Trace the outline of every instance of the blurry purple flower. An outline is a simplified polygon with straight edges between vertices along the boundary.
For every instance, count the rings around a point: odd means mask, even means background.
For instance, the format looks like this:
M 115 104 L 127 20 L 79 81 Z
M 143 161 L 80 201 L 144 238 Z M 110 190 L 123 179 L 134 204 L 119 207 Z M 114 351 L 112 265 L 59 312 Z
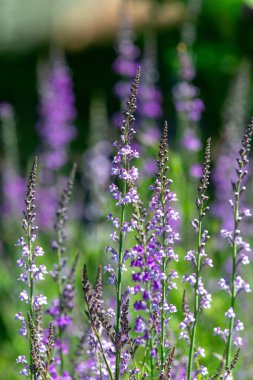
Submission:
M 200 178 L 202 174 L 202 165 L 198 164 L 195 164 L 191 166 L 190 169 L 190 175 L 195 178 Z
M 198 151 L 201 149 L 202 145 L 200 140 L 192 131 L 188 130 L 186 131 L 185 132 L 182 141 L 182 146 L 188 150 L 193 151 Z
M 113 71 L 120 76 L 120 80 L 115 86 L 114 91 L 120 102 L 121 111 L 123 110 L 128 99 L 131 87 L 131 83 L 132 83 L 139 65 L 138 60 L 140 53 L 139 49 L 134 43 L 135 35 L 129 24 L 129 22 L 126 18 L 126 13 L 124 18 L 121 22 L 115 49 L 116 51 L 117 57 L 113 64 Z M 122 112 L 113 115 L 113 122 L 116 127 L 120 126 L 123 120 Z
M 39 134 L 42 140 L 43 152 L 45 167 L 51 170 L 56 170 L 62 167 L 67 161 L 68 144 L 76 137 L 76 130 L 73 123 L 76 113 L 74 105 L 74 97 L 70 73 L 68 68 L 65 63 L 63 57 L 58 55 L 53 57 L 49 67 L 45 70 L 41 77 L 40 90 L 41 102 L 39 110 L 40 117 L 40 121 L 37 126 Z
M 0 118 L 9 119 L 14 117 L 14 113 L 13 108 L 9 103 L 5 102 L 1 102 L 0 105 Z

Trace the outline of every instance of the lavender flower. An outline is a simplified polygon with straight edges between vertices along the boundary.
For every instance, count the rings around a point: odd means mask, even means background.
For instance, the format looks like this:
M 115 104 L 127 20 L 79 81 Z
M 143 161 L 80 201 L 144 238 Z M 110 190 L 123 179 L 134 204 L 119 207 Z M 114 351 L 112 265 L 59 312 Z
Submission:
M 31 349 L 31 355 L 33 360 L 33 364 L 32 371 L 34 374 L 34 379 L 40 378 L 43 379 L 47 379 L 52 380 L 52 377 L 50 375 L 50 367 L 53 360 L 54 346 L 54 331 L 53 324 L 50 324 L 49 328 L 49 332 L 45 343 L 42 339 L 43 336 L 36 325 L 37 321 L 34 322 L 32 317 L 28 311 L 28 321 L 27 323 L 30 331 Z
M 75 116 L 74 99 L 70 74 L 69 70 L 61 54 L 53 57 L 50 67 L 45 70 L 40 85 L 41 102 L 39 111 L 41 120 L 38 124 L 38 131 L 43 143 L 43 161 L 46 168 L 56 170 L 62 167 L 67 161 L 67 150 L 69 143 L 76 137 L 76 130 L 73 125 L 73 121 Z
M 205 108 L 204 104 L 199 97 L 199 90 L 193 83 L 196 76 L 196 71 L 194 66 L 192 50 L 191 50 L 196 38 L 196 21 L 201 8 L 202 0 L 188 0 L 186 18 L 181 30 L 181 42 L 178 46 L 179 72 L 179 83 L 173 87 L 173 96 L 179 124 L 179 136 L 183 148 L 189 151 L 187 162 L 187 170 L 191 178 L 201 178 L 201 172 L 195 169 L 197 152 L 202 148 L 199 136 L 198 126 Z
M 54 185 L 56 171 L 58 171 L 66 164 L 68 155 L 69 145 L 74 139 L 77 133 L 73 124 L 76 113 L 74 105 L 74 97 L 70 72 L 66 64 L 62 55 L 55 53 L 52 58 L 48 67 L 42 73 L 40 79 L 40 100 L 39 113 L 40 119 L 37 125 L 38 132 L 41 142 L 40 148 L 43 165 L 41 176 L 43 185 L 38 195 L 39 205 L 47 203 L 48 207 L 39 209 L 40 225 L 44 228 L 52 227 L 52 223 L 56 211 L 57 203 L 57 192 Z
M 109 129 L 105 99 L 97 96 L 91 100 L 90 111 L 90 126 L 89 149 L 86 150 L 83 156 L 83 177 L 82 182 L 85 193 L 85 198 L 84 215 L 86 222 L 92 224 L 88 234 L 92 240 L 92 246 L 94 243 L 94 234 L 92 234 L 95 225 L 102 219 L 103 219 L 105 207 L 108 201 L 108 195 L 106 191 L 110 182 L 111 162 L 112 147 L 108 137 L 109 133 Z
M 237 142 L 241 139 L 243 132 L 243 127 L 245 124 L 249 106 L 248 101 L 249 97 L 251 77 L 250 72 L 250 66 L 248 62 L 242 62 L 240 66 L 237 74 L 230 87 L 227 99 L 224 105 L 223 116 L 223 131 L 217 159 L 213 174 L 213 180 L 215 187 L 215 200 L 212 209 L 213 214 L 221 221 L 221 228 L 229 230 L 233 229 L 233 221 L 230 212 L 231 207 L 228 202 L 228 199 L 231 199 L 233 195 L 233 190 L 227 180 L 228 177 L 235 182 L 236 178 L 236 174 L 233 167 L 231 166 L 231 162 L 240 148 L 240 144 Z M 245 208 L 247 200 L 244 198 L 245 194 L 243 194 L 241 201 L 244 205 Z M 242 226 L 244 231 L 246 226 Z
M 247 165 L 249 161 L 249 156 L 251 145 L 251 141 L 253 133 L 253 121 L 252 119 L 247 128 L 244 136 L 242 140 L 242 145 L 237 160 L 236 173 L 237 177 L 235 181 L 232 182 L 232 186 L 235 198 L 230 201 L 234 216 L 234 224 L 232 230 L 222 230 L 222 235 L 227 239 L 232 251 L 232 270 L 231 281 L 222 278 L 219 283 L 222 289 L 229 293 L 231 301 L 229 309 L 226 311 L 225 315 L 228 319 L 229 328 L 223 331 L 219 328 L 215 328 L 214 333 L 215 335 L 219 335 L 226 341 L 226 366 L 230 366 L 232 346 L 242 345 L 242 340 L 238 334 L 243 328 L 243 324 L 238 319 L 236 311 L 236 298 L 241 291 L 247 292 L 251 291 L 249 284 L 246 283 L 238 273 L 240 263 L 249 264 L 248 254 L 251 250 L 248 243 L 243 240 L 241 235 L 240 226 L 241 221 L 245 218 L 245 214 L 240 206 L 241 195 L 246 189 L 243 182 L 247 176 Z M 247 211 L 246 215 L 249 214 Z
M 186 44 L 189 46 L 193 45 L 196 39 L 196 22 L 202 7 L 202 0 L 188 0 L 187 3 L 186 15 L 186 19 L 181 29 L 181 40 Z
M 173 221 L 178 219 L 179 215 L 170 205 L 170 203 L 176 201 L 176 195 L 170 190 L 171 180 L 167 178 L 167 174 L 168 168 L 167 164 L 168 160 L 168 149 L 167 136 L 168 130 L 167 123 L 165 123 L 161 141 L 157 163 L 157 171 L 155 184 L 151 186 L 151 190 L 153 190 L 154 194 L 150 203 L 149 210 L 152 216 L 149 224 L 149 228 L 152 233 L 152 237 L 149 248 L 155 264 L 151 270 L 150 276 L 155 282 L 153 290 L 154 291 L 152 308 L 157 314 L 157 316 L 160 320 L 160 330 L 161 340 L 160 349 L 161 371 L 165 370 L 165 331 L 171 314 L 177 311 L 173 304 L 168 305 L 167 301 L 170 290 L 176 287 L 173 280 L 178 277 L 177 272 L 173 270 L 168 273 L 168 265 L 178 260 L 178 256 L 173 249 L 173 245 L 179 238 L 179 234 L 172 229 Z
M 84 297 L 87 308 L 86 313 L 92 332 L 89 338 L 90 353 L 96 354 L 96 363 L 92 363 L 93 368 L 90 368 L 89 373 L 98 373 L 101 379 L 102 374 L 111 380 L 114 380 L 113 371 L 115 367 L 115 351 L 114 347 L 117 341 L 116 332 L 112 330 L 112 326 L 106 320 L 104 311 L 102 308 L 103 298 L 102 275 L 101 265 L 98 270 L 97 280 L 94 288 L 90 285 L 88 278 L 86 265 L 84 265 L 82 278 Z M 103 341 L 100 332 L 103 327 L 112 344 L 107 340 Z M 81 368 L 79 364 L 78 372 L 82 374 L 87 372 L 86 368 Z M 100 360 L 100 355 L 102 356 L 104 367 Z
M 143 59 L 142 63 L 143 69 L 143 80 L 141 85 L 140 102 L 140 108 L 138 112 L 144 119 L 143 123 L 151 124 L 151 119 L 155 123 L 162 115 L 162 106 L 161 108 L 162 97 L 161 93 L 156 83 L 159 78 L 159 75 L 156 68 L 156 48 L 154 36 L 148 36 L 146 39 L 146 45 Z M 145 129 L 145 126 L 142 128 Z
M 30 361 L 29 366 L 26 358 L 22 356 L 22 360 L 17 361 L 24 364 L 24 368 L 21 372 L 26 376 L 30 375 L 31 379 L 36 378 L 38 370 L 35 361 L 36 352 L 34 355 L 35 324 L 37 311 L 44 305 L 47 304 L 47 298 L 42 294 L 35 295 L 35 286 L 38 281 L 44 280 L 44 276 L 47 272 L 45 265 L 37 265 L 36 261 L 38 256 L 43 256 L 44 252 L 42 248 L 35 245 L 37 231 L 37 227 L 35 223 L 35 193 L 37 166 L 37 158 L 35 158 L 29 178 L 27 187 L 25 203 L 26 207 L 24 211 L 24 218 L 22 224 L 25 235 L 25 237 L 20 237 L 16 245 L 21 247 L 20 258 L 17 262 L 17 266 L 23 270 L 18 279 L 20 281 L 27 287 L 20 292 L 19 299 L 27 305 L 25 310 L 29 313 L 28 322 L 26 322 L 25 318 L 21 312 L 15 315 L 15 319 L 21 321 L 21 328 L 18 333 L 28 338 L 30 347 Z M 44 350 L 44 346 L 41 335 L 36 333 L 36 350 L 42 351 Z M 27 323 L 28 324 L 29 334 L 27 330 Z
M 142 150 L 143 166 L 142 164 L 143 173 L 150 177 L 155 176 L 156 164 L 155 157 L 160 137 L 160 129 L 157 122 L 162 117 L 162 94 L 157 84 L 159 76 L 156 66 L 156 46 L 155 37 L 152 35 L 148 35 L 146 39 L 144 55 L 142 62 L 143 72 L 143 79 L 141 85 L 140 92 L 138 113 L 140 128 L 139 139 L 143 146 Z
M 183 282 L 186 282 L 190 284 L 194 291 L 194 308 L 192 313 L 188 306 L 186 296 L 185 296 L 183 301 L 184 305 L 184 319 L 179 326 L 182 331 L 179 336 L 185 339 L 190 344 L 188 361 L 187 376 L 187 380 L 191 380 L 192 374 L 193 360 L 200 356 L 204 356 L 204 349 L 200 347 L 194 352 L 196 343 L 195 341 L 196 337 L 197 323 L 199 318 L 199 314 L 202 309 L 210 308 L 212 299 L 211 296 L 206 289 L 202 280 L 201 272 L 205 266 L 213 267 L 212 260 L 207 255 L 205 251 L 205 245 L 209 238 L 208 231 L 203 229 L 203 219 L 209 207 L 205 206 L 208 199 L 206 194 L 210 175 L 210 146 L 211 140 L 208 138 L 203 167 L 203 172 L 198 189 L 199 195 L 196 201 L 198 216 L 192 223 L 193 228 L 197 235 L 197 249 L 189 251 L 185 256 L 185 260 L 191 262 L 195 271 L 192 274 L 183 276 Z M 207 375 L 208 373 L 206 367 L 201 366 L 199 370 L 194 374 L 197 379 L 198 374 Z
M 25 182 L 19 173 L 18 160 L 18 148 L 16 131 L 14 115 L 14 111 L 12 107 L 9 103 L 2 102 L 0 105 L 0 119 L 2 126 L 2 135 L 4 150 L 4 158 L 2 174 L 2 184 L 3 204 L 1 212 L 8 216 L 10 218 L 17 217 L 17 211 L 21 208 L 25 194 Z
M 186 242 L 190 240 L 190 236 L 187 236 L 188 232 L 188 226 L 194 214 L 194 208 L 190 205 L 188 200 L 193 198 L 194 194 L 195 183 L 197 179 L 201 178 L 202 168 L 198 161 L 199 153 L 202 147 L 199 130 L 199 125 L 204 108 L 204 104 L 199 97 L 199 89 L 193 84 L 196 74 L 192 55 L 186 44 L 180 43 L 177 48 L 178 52 L 179 68 L 179 81 L 172 89 L 178 124 L 178 131 L 177 135 L 181 150 L 182 156 L 184 159 L 182 163 L 184 169 L 183 173 L 186 185 L 182 194 L 179 194 L 183 200 L 180 205 L 183 216 L 182 220 L 184 232 L 186 231 L 183 236 Z
M 173 88 L 173 94 L 176 108 L 180 123 L 183 128 L 184 133 L 182 143 L 186 149 L 198 151 L 201 147 L 196 131 L 196 123 L 200 121 L 202 113 L 204 110 L 204 104 L 199 97 L 198 99 L 199 89 L 192 84 L 192 82 L 195 77 L 195 72 L 191 55 L 187 50 L 187 46 L 181 42 L 178 46 L 178 52 L 180 67 L 180 71 L 179 76 L 181 81 Z
M 52 247 L 57 253 L 57 263 L 55 266 L 55 271 L 51 272 L 52 275 L 58 286 L 58 298 L 53 300 L 51 305 L 47 312 L 53 317 L 55 327 L 57 328 L 59 344 L 60 366 L 60 374 L 63 375 L 64 369 L 64 365 L 63 348 L 65 344 L 63 341 L 63 334 L 67 327 L 72 323 L 72 319 L 70 316 L 72 310 L 74 306 L 73 302 L 74 296 L 74 279 L 78 258 L 77 256 L 69 273 L 66 277 L 63 273 L 63 270 L 66 269 L 67 259 L 63 257 L 65 250 L 65 246 L 64 244 L 66 239 L 65 226 L 66 225 L 68 208 L 73 188 L 76 171 L 76 165 L 74 165 L 71 172 L 66 186 L 62 193 L 58 206 L 56 217 L 55 229 L 56 233 L 56 241 L 53 242 Z
M 155 361 L 159 359 L 160 375 L 164 377 L 168 370 L 168 361 L 165 357 L 165 350 L 169 343 L 165 339 L 165 331 L 172 314 L 177 311 L 175 306 L 166 302 L 170 291 L 177 288 L 174 280 L 179 276 L 175 270 L 168 271 L 167 266 L 173 262 L 178 260 L 178 256 L 174 252 L 172 245 L 174 241 L 179 239 L 179 235 L 173 230 L 172 225 L 179 217 L 178 213 L 171 208 L 170 203 L 176 200 L 175 194 L 170 191 L 169 187 L 172 181 L 167 179 L 166 172 L 167 174 L 167 123 L 165 123 L 164 129 L 160 144 L 159 157 L 157 163 L 158 167 L 155 184 L 151 188 L 154 193 L 148 210 L 144 209 L 140 201 L 134 205 L 136 212 L 134 216 L 135 224 L 137 245 L 133 247 L 132 252 L 133 258 L 131 263 L 131 267 L 135 268 L 132 277 L 135 285 L 129 288 L 130 292 L 135 295 L 139 295 L 134 304 L 134 309 L 139 312 L 144 311 L 143 315 L 137 317 L 134 329 L 139 335 L 136 341 L 138 345 L 142 345 L 149 354 L 150 378 L 155 379 Z
M 114 249 L 108 249 L 114 253 L 113 255 L 118 263 L 117 276 L 112 268 L 109 269 L 111 279 L 116 282 L 117 294 L 116 332 L 116 337 L 121 335 L 123 327 L 121 323 L 122 301 L 122 272 L 125 267 L 124 263 L 128 257 L 127 252 L 124 252 L 123 247 L 124 239 L 127 233 L 133 229 L 132 225 L 133 221 L 127 222 L 125 219 L 126 206 L 130 204 L 134 204 L 140 200 L 136 190 L 135 183 L 138 178 L 138 169 L 130 163 L 134 158 L 138 158 L 139 155 L 137 151 L 131 147 L 130 142 L 135 133 L 134 129 L 132 127 L 134 119 L 133 114 L 136 108 L 136 98 L 140 77 L 140 68 L 138 68 L 134 82 L 132 86 L 129 100 L 127 104 L 127 110 L 125 113 L 126 118 L 123 121 L 121 127 L 121 142 L 115 142 L 114 145 L 117 149 L 117 154 L 115 155 L 113 160 L 112 175 L 116 177 L 121 185 L 121 189 L 113 183 L 110 187 L 110 189 L 112 196 L 116 201 L 116 206 L 120 207 L 120 219 L 116 218 L 111 215 L 109 217 L 116 229 L 111 235 L 111 239 L 118 243 L 118 252 Z M 116 344 L 116 362 L 115 379 L 118 380 L 120 371 L 121 348 L 121 344 Z
M 119 75 L 121 79 L 117 83 L 114 88 L 115 95 L 120 99 L 121 111 L 124 110 L 125 105 L 127 101 L 131 87 L 131 83 L 133 82 L 139 64 L 138 60 L 140 53 L 138 47 L 134 43 L 135 35 L 129 24 L 129 22 L 126 18 L 126 14 L 120 25 L 116 47 L 117 57 L 113 64 L 113 69 L 115 73 Z M 114 124 L 117 126 L 122 123 L 122 112 L 121 112 L 114 115 Z

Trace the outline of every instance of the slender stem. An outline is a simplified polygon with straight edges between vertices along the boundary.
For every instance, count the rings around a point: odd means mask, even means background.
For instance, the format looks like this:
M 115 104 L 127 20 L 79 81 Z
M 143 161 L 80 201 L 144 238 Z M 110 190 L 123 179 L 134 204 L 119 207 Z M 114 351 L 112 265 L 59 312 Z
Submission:
M 61 252 L 62 254 L 62 248 L 60 242 L 60 232 L 58 231 L 57 235 L 58 245 L 57 249 L 58 269 L 58 279 L 57 283 L 58 287 L 58 294 L 59 310 L 60 314 L 62 312 L 61 307 L 62 287 L 62 265 L 61 261 L 62 257 Z M 58 334 L 60 345 L 59 349 L 60 359 L 60 374 L 62 377 L 62 375 L 64 368 L 64 358 L 62 350 L 62 330 L 60 326 L 58 326 Z
M 151 372 L 150 375 L 150 379 L 153 380 L 154 378 L 154 364 L 153 357 L 151 353 L 151 351 L 153 347 L 153 340 L 152 335 L 150 339 L 149 338 L 150 350 L 150 368 Z
M 47 372 L 45 376 L 42 376 L 42 379 L 45 380 L 53 380 L 53 379 L 49 373 Z
M 103 380 L 102 375 L 102 367 L 100 359 L 100 357 L 99 353 L 96 352 L 98 366 L 99 374 L 99 380 Z
M 166 295 L 166 279 L 162 280 L 162 295 L 161 316 L 161 369 L 163 370 L 165 358 L 164 346 L 165 340 L 165 329 L 164 322 L 165 318 L 164 313 L 164 306 Z M 161 190 L 161 194 L 162 214 L 163 234 L 162 235 L 162 246 L 164 251 L 164 255 L 162 259 L 162 270 L 164 274 L 166 270 L 166 260 L 165 253 L 166 243 L 165 245 L 166 238 L 165 229 L 166 225 L 165 220 L 165 207 L 164 190 L 164 186 L 162 182 Z
M 29 271 L 30 294 L 29 297 L 29 309 L 32 320 L 33 318 L 33 304 L 32 306 L 33 298 L 33 276 L 32 271 Z M 29 267 L 31 267 L 32 263 L 32 251 L 31 232 L 31 225 L 29 224 L 27 228 L 27 233 L 29 256 Z M 31 333 L 29 338 L 30 352 L 30 379 L 33 380 L 33 369 L 32 371 L 33 365 L 32 348 L 32 344 Z
M 149 342 L 149 350 L 150 368 L 151 371 L 150 376 L 150 380 L 153 380 L 154 378 L 154 362 L 153 357 L 151 353 L 151 352 L 153 348 L 153 333 L 151 329 L 150 333 Z M 148 282 L 148 291 L 149 297 L 148 306 L 150 319 L 152 316 L 152 312 L 150 298 L 151 291 L 150 290 L 150 285 Z
M 138 217 L 138 218 L 141 222 L 140 224 L 141 234 L 143 238 L 142 240 L 145 257 L 145 270 L 147 270 L 148 269 L 147 264 L 147 255 L 148 257 L 147 248 L 147 238 L 145 228 L 143 223 L 141 220 L 141 214 L 138 205 L 136 205 L 136 213 Z M 151 351 L 153 347 L 153 336 L 152 331 L 150 331 L 149 344 L 149 351 L 150 371 L 150 380 L 154 380 L 154 362 L 152 354 L 151 356 Z M 150 282 L 147 282 L 146 286 L 148 294 L 148 305 L 149 317 L 151 320 L 152 314 L 151 299 L 151 295 Z M 143 363 L 143 367 L 146 360 L 146 356 L 147 346 L 146 344 L 145 355 L 144 353 Z
M 100 338 L 99 334 L 96 329 L 95 331 L 94 331 L 99 344 L 100 349 L 105 363 L 111 380 L 114 380 L 114 378 L 108 362 L 105 355 L 102 344 Z
M 239 206 L 239 198 L 241 183 L 241 179 L 239 176 L 236 186 L 235 196 L 234 215 L 234 222 L 233 243 L 232 247 L 233 259 L 233 266 L 232 270 L 231 287 L 231 306 L 234 312 L 235 309 L 236 293 L 235 281 L 236 277 L 236 261 L 237 251 L 236 236 L 236 232 L 238 229 Z M 226 366 L 229 366 L 232 347 L 234 325 L 235 317 L 230 318 L 229 327 L 229 332 L 227 345 L 226 356 Z
M 121 207 L 120 224 L 119 242 L 118 263 L 117 284 L 117 306 L 116 327 L 116 336 L 118 336 L 120 329 L 121 304 L 122 281 L 122 271 L 123 249 L 123 233 L 122 229 L 125 217 L 125 206 L 124 203 Z M 119 379 L 120 357 L 120 345 L 117 345 L 116 350 L 116 362 L 115 379 L 117 380 Z M 123 190 L 122 194 L 124 198 L 125 197 L 127 189 L 127 185 L 126 181 L 124 181 L 123 186 Z
M 196 279 L 194 297 L 194 320 L 192 328 L 191 336 L 189 353 L 188 360 L 187 376 L 187 380 L 191 380 L 191 372 L 192 370 L 194 353 L 195 341 L 197 325 L 198 316 L 199 304 L 199 299 L 198 290 L 200 271 L 201 264 L 201 260 L 200 251 L 201 247 L 202 225 L 202 217 L 201 217 L 203 210 L 203 205 L 201 205 L 199 210 L 199 214 L 198 221 L 199 219 L 198 238 L 198 243 L 196 269 Z

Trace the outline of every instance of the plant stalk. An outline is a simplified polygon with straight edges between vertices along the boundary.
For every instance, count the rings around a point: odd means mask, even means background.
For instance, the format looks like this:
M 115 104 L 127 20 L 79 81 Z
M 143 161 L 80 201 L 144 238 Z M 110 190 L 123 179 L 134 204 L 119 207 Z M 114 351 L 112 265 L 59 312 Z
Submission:
M 123 204 L 121 208 L 120 223 L 119 243 L 118 262 L 117 283 L 117 305 L 116 326 L 116 336 L 118 336 L 120 329 L 121 304 L 122 282 L 122 270 L 123 248 L 123 233 L 122 229 L 125 217 L 125 205 Z M 120 358 L 121 349 L 119 344 L 116 348 L 116 363 L 115 376 L 115 380 L 119 380 Z M 125 197 L 127 189 L 127 184 L 124 180 L 123 187 L 123 197 Z
M 198 316 L 199 306 L 199 296 L 197 292 L 198 290 L 199 279 L 200 273 L 201 262 L 200 251 L 201 247 L 202 225 L 202 218 L 203 206 L 204 205 L 200 206 L 198 220 L 199 220 L 198 231 L 198 247 L 197 254 L 196 279 L 194 297 L 194 319 L 191 336 L 189 353 L 188 360 L 187 376 L 187 380 L 191 380 L 191 375 L 193 364 L 194 351 L 196 334 Z
M 58 269 L 58 279 L 57 283 L 58 287 L 58 293 L 59 309 L 60 315 L 62 311 L 61 308 L 62 287 L 62 268 L 61 259 L 62 257 L 61 252 L 60 235 L 59 230 L 57 234 L 58 245 L 57 249 Z M 60 343 L 59 351 L 60 357 L 60 375 L 62 376 L 64 368 L 64 359 L 62 349 L 62 332 L 61 327 L 58 326 L 58 335 Z
M 33 298 L 33 275 L 31 271 L 29 271 L 30 292 L 29 299 L 29 309 L 32 320 L 33 318 L 33 304 L 32 306 Z M 27 228 L 28 249 L 29 251 L 29 265 L 31 268 L 32 262 L 32 251 L 31 232 L 31 228 L 30 223 Z M 31 334 L 29 338 L 30 354 L 30 380 L 33 380 L 33 372 L 32 370 L 33 366 L 32 347 L 32 343 Z
M 239 178 L 236 185 L 235 195 L 234 216 L 234 224 L 233 243 L 232 247 L 233 261 L 232 275 L 231 282 L 231 306 L 235 311 L 236 291 L 235 283 L 236 275 L 236 262 L 237 252 L 236 235 L 236 231 L 238 228 L 239 206 L 239 198 L 241 183 L 241 179 L 239 176 Z M 226 356 L 226 366 L 230 366 L 230 360 L 232 347 L 233 337 L 233 333 L 235 317 L 230 318 L 229 328 L 229 332 L 227 345 Z
M 163 370 L 165 359 L 164 345 L 165 341 L 165 333 L 164 318 L 165 320 L 164 313 L 164 306 L 166 295 L 166 280 L 162 280 L 162 295 L 161 316 L 161 370 Z M 166 259 L 165 255 L 166 243 L 165 245 L 166 238 L 165 229 L 166 225 L 165 220 L 165 208 L 164 189 L 164 185 L 161 180 L 161 194 L 162 214 L 162 223 L 163 227 L 162 242 L 162 246 L 164 251 L 164 255 L 162 259 L 162 268 L 164 274 L 166 271 Z

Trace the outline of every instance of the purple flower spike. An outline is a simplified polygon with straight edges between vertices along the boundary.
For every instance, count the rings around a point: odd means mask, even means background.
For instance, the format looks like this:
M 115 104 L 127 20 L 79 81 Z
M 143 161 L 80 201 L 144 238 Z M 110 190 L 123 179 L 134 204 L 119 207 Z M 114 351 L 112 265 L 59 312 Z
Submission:
M 15 121 L 14 112 L 13 107 L 9 103 L 3 102 L 0 105 L 0 122 L 2 131 L 2 139 L 4 155 L 2 173 L 2 194 L 3 200 L 1 208 L 1 212 L 10 219 L 13 219 L 18 216 L 17 211 L 22 207 L 25 194 L 25 180 L 19 175 L 19 164 L 18 145 Z
M 68 159 L 69 144 L 76 138 L 77 131 L 74 125 L 74 121 L 76 114 L 74 103 L 75 103 L 71 74 L 62 55 L 55 53 L 52 58 L 49 65 L 43 71 L 40 78 L 40 103 L 38 112 L 40 119 L 37 125 L 37 129 L 41 142 L 39 149 L 43 164 L 42 172 L 41 174 L 43 185 L 38 191 L 39 209 L 39 225 L 43 228 L 48 229 L 53 227 L 52 223 L 57 207 L 57 197 L 58 189 L 54 187 L 55 172 L 63 168 Z M 39 206 L 47 203 L 47 207 L 41 207 Z
M 51 170 L 56 170 L 62 167 L 67 162 L 67 151 L 68 145 L 76 136 L 76 130 L 72 124 L 76 114 L 74 106 L 74 98 L 69 70 L 61 56 L 57 56 L 53 62 L 52 60 L 52 66 L 46 71 L 42 77 L 41 88 L 41 103 L 39 112 L 40 114 L 41 120 L 38 125 L 38 130 L 43 142 L 43 151 L 44 149 L 43 159 L 45 167 Z
M 128 21 L 124 19 L 121 24 L 116 45 L 116 49 L 117 57 L 113 65 L 113 70 L 116 74 L 120 76 L 120 80 L 118 82 L 115 86 L 114 91 L 120 102 L 121 107 L 121 111 L 123 110 L 127 101 L 129 94 L 131 90 L 131 84 L 134 79 L 139 65 L 138 60 L 140 54 L 139 49 L 134 43 L 135 35 L 133 31 L 130 27 Z M 113 120 L 116 127 L 122 123 L 122 112 L 115 114 Z
M 29 178 L 26 194 L 24 216 L 22 223 L 25 236 L 20 238 L 16 244 L 20 249 L 20 257 L 17 262 L 17 266 L 23 271 L 18 279 L 26 284 L 27 288 L 21 291 L 19 298 L 25 304 L 27 304 L 26 310 L 27 320 L 23 316 L 21 312 L 15 315 L 15 319 L 20 321 L 21 327 L 19 331 L 19 335 L 29 338 L 30 361 L 28 366 L 25 356 L 19 356 L 16 363 L 21 363 L 25 366 L 19 373 L 25 376 L 31 376 L 31 378 L 37 378 L 41 373 L 42 363 L 45 360 L 51 361 L 54 342 L 53 341 L 53 329 L 51 326 L 49 342 L 46 348 L 42 340 L 43 336 L 43 331 L 41 327 L 41 314 L 42 306 L 47 304 L 47 298 L 42 294 L 35 294 L 37 282 L 44 280 L 44 275 L 48 273 L 44 264 L 37 265 L 38 256 L 44 256 L 44 250 L 40 247 L 35 245 L 37 230 L 38 229 L 35 223 L 35 194 L 37 167 L 37 158 L 35 158 Z
M 241 263 L 248 264 L 249 260 L 247 253 L 251 250 L 248 243 L 247 243 L 242 239 L 240 225 L 243 219 L 252 213 L 248 211 L 244 212 L 245 208 L 241 206 L 241 194 L 246 191 L 245 180 L 248 173 L 247 168 L 249 161 L 249 157 L 251 146 L 251 142 L 253 134 L 253 119 L 252 119 L 245 132 L 238 155 L 236 167 L 236 178 L 232 182 L 233 198 L 230 202 L 231 209 L 233 210 L 233 225 L 231 230 L 223 229 L 221 232 L 222 236 L 227 239 L 232 251 L 232 273 L 230 281 L 221 277 L 219 284 L 220 288 L 229 293 L 230 297 L 230 307 L 225 313 L 226 318 L 229 320 L 229 328 L 223 331 L 219 328 L 215 327 L 214 334 L 219 335 L 226 343 L 226 366 L 230 365 L 233 346 L 242 345 L 242 340 L 238 333 L 244 327 L 237 318 L 236 299 L 239 293 L 251 291 L 249 284 L 244 281 L 242 277 L 238 273 L 238 268 Z
M 193 313 L 191 312 L 187 302 L 186 293 L 184 293 L 183 306 L 185 319 L 180 324 L 179 326 L 182 331 L 179 338 L 184 338 L 190 345 L 189 350 L 187 372 L 187 380 L 191 380 L 192 378 L 193 363 L 199 355 L 203 356 L 203 349 L 198 349 L 195 353 L 197 323 L 199 318 L 200 311 L 211 308 L 212 299 L 211 294 L 209 294 L 203 283 L 201 273 L 205 266 L 213 267 L 212 260 L 207 255 L 205 250 L 206 244 L 209 238 L 208 231 L 203 229 L 203 219 L 209 208 L 206 204 L 208 199 L 207 190 L 209 184 L 210 170 L 210 148 L 211 140 L 208 138 L 205 154 L 202 173 L 198 189 L 199 196 L 196 201 L 196 205 L 198 213 L 198 218 L 193 220 L 192 226 L 197 236 L 197 245 L 196 250 L 191 250 L 186 255 L 184 259 L 192 263 L 194 272 L 183 277 L 183 282 L 188 282 L 193 289 L 194 295 L 194 302 Z M 208 374 L 207 369 L 201 365 L 200 369 L 196 372 L 195 377 L 199 374 L 206 375 Z
M 151 370 L 151 376 L 154 376 L 154 353 L 158 354 L 161 361 L 161 371 L 164 371 L 165 359 L 165 346 L 166 348 L 165 334 L 171 315 L 177 311 L 175 305 L 167 303 L 168 296 L 170 291 L 177 288 L 175 280 L 178 276 L 177 272 L 173 269 L 169 271 L 168 266 L 178 259 L 178 255 L 174 252 L 173 247 L 174 243 L 179 239 L 179 235 L 173 230 L 173 222 L 179 219 L 179 215 L 172 207 L 171 203 L 176 201 L 176 195 L 170 190 L 171 180 L 167 178 L 168 147 L 167 142 L 167 122 L 165 124 L 161 140 L 157 164 L 156 177 L 155 183 L 151 187 L 153 194 L 148 210 L 143 209 L 141 202 L 136 204 L 136 211 L 135 215 L 137 236 L 136 235 L 137 244 L 134 248 L 136 255 L 132 261 L 131 266 L 134 270 L 132 278 L 136 284 L 133 288 L 129 288 L 130 293 L 140 295 L 134 304 L 134 309 L 140 313 L 144 310 L 144 314 L 137 317 L 135 327 L 135 332 L 138 333 L 137 344 L 141 346 L 149 346 L 154 348 L 150 349 L 149 362 Z M 159 336 L 158 343 L 152 331 L 155 328 Z

